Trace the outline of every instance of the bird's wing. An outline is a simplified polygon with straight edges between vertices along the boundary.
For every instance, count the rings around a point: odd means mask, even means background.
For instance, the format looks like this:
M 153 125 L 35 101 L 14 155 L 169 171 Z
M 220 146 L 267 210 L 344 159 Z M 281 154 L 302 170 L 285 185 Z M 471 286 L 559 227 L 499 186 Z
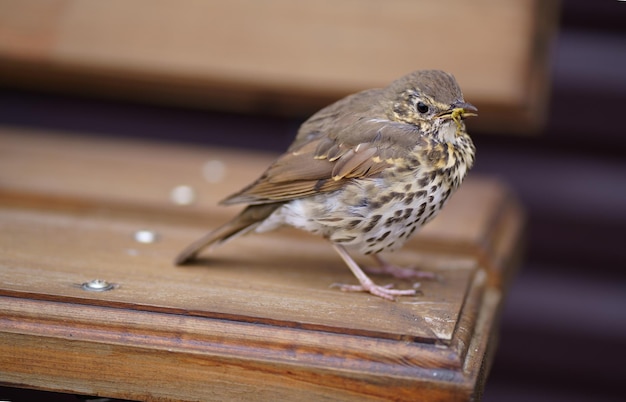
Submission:
M 346 131 L 357 131 L 352 127 L 359 124 L 359 119 L 363 117 L 372 116 L 377 113 L 373 109 L 380 108 L 379 104 L 373 103 L 372 99 L 376 99 L 382 96 L 381 89 L 370 89 L 353 94 L 339 100 L 334 103 L 323 108 L 307 119 L 301 126 L 288 151 L 300 149 L 304 145 L 320 137 L 327 137 L 336 138 L 343 135 Z M 371 131 L 371 127 L 367 127 L 364 131 Z M 355 145 L 361 141 L 356 141 Z
M 239 203 L 260 204 L 286 201 L 308 196 L 322 192 L 327 192 L 339 189 L 352 179 L 374 177 L 390 166 L 390 162 L 383 158 L 380 143 L 365 142 L 354 145 L 340 143 L 329 137 L 318 137 L 296 149 L 284 154 L 271 165 L 259 179 L 246 188 L 222 201 L 223 204 L 235 204 Z
M 351 95 L 324 108 L 312 116 L 302 124 L 294 141 L 285 154 L 281 155 L 263 174 L 260 178 L 244 189 L 221 202 L 225 204 L 235 204 L 239 203 L 258 204 L 281 202 L 339 189 L 355 178 L 373 178 L 405 156 L 417 145 L 424 140 L 419 133 L 417 127 L 402 123 L 388 120 L 385 113 L 380 110 L 386 107 L 380 100 L 382 94 L 380 89 L 372 89 Z

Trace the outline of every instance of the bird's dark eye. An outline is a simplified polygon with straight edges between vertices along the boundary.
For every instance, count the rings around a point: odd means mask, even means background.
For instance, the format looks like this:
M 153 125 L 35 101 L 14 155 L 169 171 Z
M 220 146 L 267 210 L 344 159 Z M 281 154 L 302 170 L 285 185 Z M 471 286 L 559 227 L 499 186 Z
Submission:
M 424 102 L 420 101 L 416 104 L 418 112 L 423 114 L 428 112 L 429 108 Z

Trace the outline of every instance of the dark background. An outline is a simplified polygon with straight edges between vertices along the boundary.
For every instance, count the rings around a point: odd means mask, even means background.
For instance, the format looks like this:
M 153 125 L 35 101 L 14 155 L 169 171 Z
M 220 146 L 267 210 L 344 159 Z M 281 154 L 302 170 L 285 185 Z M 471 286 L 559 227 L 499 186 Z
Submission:
M 524 263 L 508 295 L 501 324 L 500 343 L 485 391 L 484 401 L 601 401 L 622 400 L 626 394 L 626 26 L 626 2 L 569 0 L 562 2 L 561 27 L 553 48 L 552 71 L 552 93 L 547 124 L 538 135 L 524 136 L 472 133 L 478 152 L 474 173 L 499 176 L 515 190 L 528 212 L 528 246 Z M 205 110 L 150 105 L 6 88 L 0 88 L 0 125 L 86 132 L 102 135 L 241 147 L 259 150 L 282 151 L 288 146 L 299 124 L 306 118 L 288 118 L 264 115 L 244 115 Z M 21 400 L 74 400 L 72 396 L 0 388 L 0 399 Z

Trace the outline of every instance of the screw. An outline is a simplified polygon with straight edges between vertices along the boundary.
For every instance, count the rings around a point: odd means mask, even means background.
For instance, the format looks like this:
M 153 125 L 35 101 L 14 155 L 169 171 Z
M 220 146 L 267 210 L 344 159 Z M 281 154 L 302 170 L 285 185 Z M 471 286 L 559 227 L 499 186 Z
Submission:
M 115 288 L 115 284 L 107 282 L 107 281 L 99 279 L 95 279 L 88 282 L 82 283 L 81 286 L 82 289 L 88 291 L 106 291 L 111 290 Z
M 172 189 L 170 193 L 170 198 L 172 202 L 178 205 L 190 205 L 194 203 L 196 198 L 196 194 L 193 188 L 187 185 L 180 185 Z
M 134 233 L 134 238 L 136 242 L 148 244 L 153 243 L 157 240 L 158 236 L 156 232 L 149 230 L 140 230 Z

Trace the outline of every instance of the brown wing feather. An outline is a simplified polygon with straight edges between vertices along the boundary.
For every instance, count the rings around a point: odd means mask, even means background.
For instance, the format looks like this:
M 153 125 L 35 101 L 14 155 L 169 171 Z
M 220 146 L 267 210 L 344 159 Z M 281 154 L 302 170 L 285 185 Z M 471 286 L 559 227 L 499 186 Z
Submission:
M 379 149 L 373 145 L 361 144 L 351 147 L 341 144 L 337 145 L 341 152 L 331 148 L 332 154 L 317 154 L 320 138 L 305 145 L 300 149 L 283 155 L 254 183 L 221 202 L 228 205 L 239 203 L 260 204 L 285 201 L 308 196 L 322 192 L 328 192 L 341 188 L 349 180 L 355 178 L 373 177 L 389 166 L 386 162 L 376 157 Z

